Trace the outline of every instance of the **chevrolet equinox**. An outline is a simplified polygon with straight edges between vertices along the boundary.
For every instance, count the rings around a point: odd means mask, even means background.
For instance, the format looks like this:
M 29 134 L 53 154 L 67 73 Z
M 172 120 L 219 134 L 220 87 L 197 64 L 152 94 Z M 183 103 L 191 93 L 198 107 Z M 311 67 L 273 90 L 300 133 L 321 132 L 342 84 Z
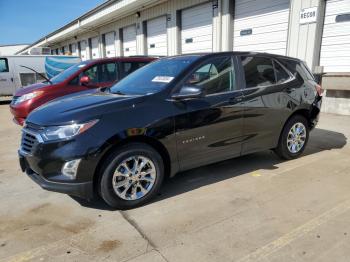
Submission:
M 263 53 L 241 52 L 225 52 L 206 54 L 194 54 L 163 58 L 153 62 L 132 73 L 110 88 L 101 89 L 97 92 L 69 97 L 46 104 L 32 112 L 27 119 L 24 126 L 19 154 L 21 169 L 44 189 L 89 199 L 98 194 L 107 204 L 115 208 L 126 209 L 137 207 L 147 202 L 157 194 L 165 177 L 173 177 L 177 172 L 259 151 L 272 149 L 277 155 L 284 159 L 293 159 L 301 155 L 305 148 L 309 137 L 309 131 L 317 124 L 321 103 L 321 88 L 317 83 L 304 62 L 294 58 Z

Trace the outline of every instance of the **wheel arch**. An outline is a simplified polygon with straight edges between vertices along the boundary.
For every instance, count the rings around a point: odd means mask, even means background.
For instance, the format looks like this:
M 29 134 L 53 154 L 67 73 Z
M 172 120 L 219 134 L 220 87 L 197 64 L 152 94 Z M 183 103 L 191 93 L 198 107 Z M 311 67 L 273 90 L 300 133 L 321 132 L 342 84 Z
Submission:
M 308 123 L 308 127 L 311 128 L 312 128 L 312 122 L 310 118 L 310 110 L 303 108 L 295 111 L 287 118 L 282 127 L 279 133 L 279 135 L 277 143 L 279 142 L 282 135 L 282 133 L 285 127 L 291 118 L 297 115 L 301 115 L 301 116 L 305 117 Z
M 142 135 L 139 135 L 128 137 L 112 144 L 103 154 L 99 161 L 94 173 L 93 180 L 94 191 L 98 193 L 98 185 L 100 177 L 100 174 L 103 164 L 110 154 L 122 146 L 132 143 L 141 143 L 146 144 L 151 147 L 159 153 L 162 158 L 164 165 L 165 173 L 165 177 L 169 177 L 171 173 L 171 162 L 169 153 L 165 146 L 161 142 L 154 138 Z

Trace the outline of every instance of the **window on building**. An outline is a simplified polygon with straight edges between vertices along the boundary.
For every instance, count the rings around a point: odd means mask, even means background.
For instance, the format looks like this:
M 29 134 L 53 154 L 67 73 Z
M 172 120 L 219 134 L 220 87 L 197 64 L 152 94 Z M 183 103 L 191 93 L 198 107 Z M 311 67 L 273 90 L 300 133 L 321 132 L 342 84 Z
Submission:
M 0 58 L 0 73 L 5 72 L 9 72 L 8 61 L 6 58 Z
M 244 70 L 245 79 L 246 83 L 246 88 L 265 86 L 271 85 L 276 83 L 275 78 L 275 74 L 272 62 L 272 60 L 268 58 L 260 57 L 242 56 L 241 59 Z
M 195 71 L 186 81 L 186 85 L 193 85 L 200 86 L 207 95 L 212 94 L 226 92 L 235 90 L 235 77 L 234 68 L 231 57 L 222 57 L 218 58 L 211 59 Z

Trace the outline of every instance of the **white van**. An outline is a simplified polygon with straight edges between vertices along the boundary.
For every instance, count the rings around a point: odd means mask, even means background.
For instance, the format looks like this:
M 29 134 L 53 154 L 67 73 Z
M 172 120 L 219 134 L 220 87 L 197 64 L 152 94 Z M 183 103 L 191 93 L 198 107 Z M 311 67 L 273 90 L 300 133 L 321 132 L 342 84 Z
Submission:
M 37 55 L 14 55 L 10 56 L 0 56 L 0 96 L 11 96 L 15 93 L 17 89 L 32 84 L 45 81 L 48 76 L 52 77 L 52 75 L 48 74 L 47 70 L 54 71 L 50 69 L 53 69 L 59 73 L 72 65 L 81 61 L 79 57 L 67 56 L 59 56 Z M 50 65 L 46 64 L 47 58 L 54 60 L 56 59 L 60 61 L 55 68 Z M 34 70 L 27 69 L 29 68 Z M 36 72 L 32 71 L 35 70 Z

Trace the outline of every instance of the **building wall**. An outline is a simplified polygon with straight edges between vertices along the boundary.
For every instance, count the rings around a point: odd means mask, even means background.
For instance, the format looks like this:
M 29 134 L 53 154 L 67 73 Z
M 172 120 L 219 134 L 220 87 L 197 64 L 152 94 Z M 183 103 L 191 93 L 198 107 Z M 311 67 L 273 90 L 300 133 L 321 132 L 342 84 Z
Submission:
M 167 16 L 166 35 L 167 55 L 176 55 L 181 53 L 181 13 L 184 9 L 211 2 L 213 7 L 212 18 L 212 51 L 226 51 L 235 50 L 234 43 L 235 21 L 235 10 L 238 6 L 245 5 L 245 0 L 170 0 L 156 2 L 151 8 L 141 9 L 136 9 L 126 16 L 110 17 L 98 27 L 92 27 L 94 16 L 89 19 L 91 25 L 77 25 L 78 33 L 73 36 L 64 30 L 57 34 L 62 38 L 66 34 L 64 40 L 42 43 L 54 49 L 63 47 L 84 40 L 88 43 L 90 38 L 99 37 L 99 53 L 105 56 L 103 38 L 106 33 L 115 32 L 115 56 L 123 56 L 122 29 L 127 26 L 136 25 L 136 55 L 147 55 L 147 46 L 145 26 L 146 21 L 162 16 Z M 324 23 L 325 19 L 326 0 L 290 0 L 287 36 L 283 41 L 287 42 L 285 55 L 299 58 L 305 61 L 314 72 L 322 73 L 324 69 L 320 65 L 320 56 Z M 328 74 L 324 77 L 324 87 L 329 90 L 341 90 L 342 92 L 329 91 L 325 94 L 323 111 L 335 113 L 350 114 L 349 84 L 350 72 L 344 72 L 338 74 L 332 71 L 332 75 Z M 271 20 L 269 24 L 278 26 L 278 21 L 274 20 L 278 11 L 278 3 L 286 2 L 286 0 L 267 0 L 263 2 L 256 0 L 249 1 L 259 1 L 260 10 L 251 10 L 247 9 L 247 13 L 243 16 L 251 16 L 250 22 L 263 17 Z M 304 23 L 300 20 L 301 12 L 309 8 L 315 8 L 317 15 L 315 21 Z M 252 41 L 253 35 L 244 36 L 243 41 Z M 91 50 L 87 45 L 87 59 L 91 59 Z M 259 31 L 257 26 L 249 34 L 253 34 Z M 331 0 L 342 2 L 346 5 L 348 0 Z M 263 35 L 255 39 L 264 39 Z M 135 15 L 139 11 L 139 16 Z
M 19 51 L 27 47 L 29 45 L 25 44 L 21 44 L 19 45 L 8 45 L 0 46 L 0 55 L 13 55 Z

